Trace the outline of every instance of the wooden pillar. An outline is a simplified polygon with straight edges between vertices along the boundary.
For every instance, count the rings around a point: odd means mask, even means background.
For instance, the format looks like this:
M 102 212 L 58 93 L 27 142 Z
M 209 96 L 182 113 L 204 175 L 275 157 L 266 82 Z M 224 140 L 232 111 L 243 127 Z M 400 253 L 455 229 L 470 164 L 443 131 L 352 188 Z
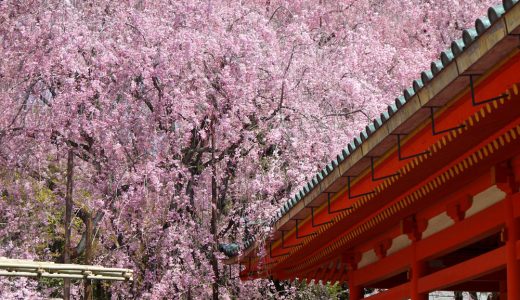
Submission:
M 507 282 L 501 280 L 499 283 L 499 300 L 507 300 Z
M 518 161 L 509 161 L 498 164 L 491 169 L 493 179 L 493 183 L 497 185 L 502 191 L 506 193 L 505 204 L 504 206 L 505 210 L 504 214 L 505 220 L 506 260 L 507 268 L 507 282 L 506 286 L 507 290 L 507 299 L 520 299 L 520 266 L 517 258 L 516 243 L 519 237 L 518 222 L 514 214 L 514 203 L 520 200 L 520 194 L 518 190 L 518 182 L 516 178 L 516 170 L 518 167 Z
M 359 300 L 364 298 L 363 292 L 363 288 L 357 285 L 356 286 L 353 270 L 350 270 L 349 275 L 348 285 L 349 289 L 349 300 Z
M 418 260 L 417 257 L 418 257 L 416 241 L 412 242 L 412 251 L 411 276 L 410 280 L 411 284 L 411 300 L 428 300 L 428 293 L 420 293 L 418 289 L 418 282 L 421 276 L 423 276 L 425 273 L 426 266 L 424 262 Z
M 507 235 L 506 250 L 507 274 L 507 299 L 520 299 L 520 267 L 517 258 L 516 243 L 519 237 L 517 221 L 514 216 L 514 201 L 518 201 L 520 197 L 508 195 L 505 200 L 506 202 L 506 231 Z
M 425 262 L 419 261 L 418 257 L 417 248 L 417 242 L 422 239 L 422 233 L 426 230 L 428 223 L 425 219 L 417 219 L 416 216 L 410 216 L 410 217 L 403 219 L 401 225 L 401 229 L 403 233 L 408 235 L 409 238 L 412 242 L 411 248 L 412 252 L 410 265 L 411 265 L 409 277 L 410 283 L 410 292 L 412 300 L 428 300 L 428 293 L 420 293 L 418 287 L 418 282 L 421 276 L 425 274 L 426 267 Z
M 358 264 L 361 259 L 361 253 L 350 253 L 342 258 L 342 261 L 345 261 L 348 267 L 348 278 L 349 296 L 349 300 L 359 300 L 364 298 L 363 287 L 356 283 L 355 272 L 357 269 Z

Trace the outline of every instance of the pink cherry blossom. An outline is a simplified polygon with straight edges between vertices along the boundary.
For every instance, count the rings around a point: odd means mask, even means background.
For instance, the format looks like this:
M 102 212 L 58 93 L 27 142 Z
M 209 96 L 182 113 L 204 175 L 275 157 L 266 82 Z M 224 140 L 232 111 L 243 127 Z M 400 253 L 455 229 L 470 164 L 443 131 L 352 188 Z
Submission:
M 212 297 L 214 284 L 222 298 L 292 297 L 306 291 L 287 286 L 287 293 L 280 293 L 269 280 L 245 281 L 229 277 L 228 268 L 218 262 L 224 256 L 216 250 L 216 243 L 243 242 L 244 238 L 266 231 L 267 222 L 274 212 L 375 117 L 436 58 L 443 49 L 493 3 L 489 1 L 354 0 L 350 1 L 235 1 L 225 0 L 156 1 L 0 0 L 0 203 L 0 256 L 59 261 L 63 245 L 63 217 L 67 155 L 70 148 L 75 153 L 74 190 L 75 211 L 86 209 L 95 216 L 94 264 L 134 268 L 135 282 L 104 285 L 99 288 L 114 299 L 200 299 Z M 0 278 L 1 299 L 42 299 L 62 294 L 59 285 L 48 281 Z M 73 244 L 79 244 L 84 231 L 82 220 L 74 218 Z M 76 281 L 73 293 L 79 296 L 82 286 Z M 212 221 L 216 223 L 217 233 L 211 234 Z M 82 263 L 81 252 L 72 261 Z M 217 189 L 212 192 L 212 177 Z M 218 272 L 211 266 L 217 261 Z

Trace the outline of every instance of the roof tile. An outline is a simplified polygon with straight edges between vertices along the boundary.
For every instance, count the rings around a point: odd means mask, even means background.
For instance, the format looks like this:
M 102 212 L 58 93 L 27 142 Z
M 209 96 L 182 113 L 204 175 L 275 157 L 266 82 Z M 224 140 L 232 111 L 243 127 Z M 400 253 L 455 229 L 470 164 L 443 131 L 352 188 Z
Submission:
M 465 46 L 463 41 L 462 38 L 457 40 L 456 40 L 451 43 L 451 50 L 454 56 L 455 57 L 459 56 L 463 51 Z
M 431 71 L 433 76 L 437 75 L 443 69 L 443 65 L 442 61 L 438 60 L 431 63 Z
M 390 117 L 390 113 L 389 115 L 388 111 L 383 111 L 380 116 L 381 116 L 382 122 L 385 123 Z
M 433 77 L 433 74 L 431 70 L 426 70 L 421 73 L 421 79 L 423 84 L 425 84 L 429 82 Z
M 396 107 L 395 103 L 393 103 L 389 105 L 387 111 L 388 111 L 388 115 L 391 116 L 397 111 L 397 105 Z
M 451 49 L 450 49 L 443 51 L 441 54 L 441 60 L 443 67 L 445 67 L 449 65 L 454 58 L 454 56 Z
M 470 28 L 472 29 L 467 29 L 463 31 L 463 41 L 466 47 L 467 47 L 472 44 L 474 40 L 478 37 L 477 30 L 474 28 Z
M 374 124 L 376 130 L 382 126 L 383 122 L 381 118 L 381 116 L 373 120 L 373 124 Z
M 488 10 L 488 17 L 491 22 L 492 23 L 496 22 L 505 12 L 505 10 L 503 4 L 500 4 L 493 7 L 490 7 Z
M 415 94 L 415 92 L 413 88 L 411 87 L 406 89 L 403 92 L 404 97 L 407 101 L 408 100 L 414 96 Z M 396 107 L 399 108 L 399 106 Z
M 504 10 L 508 10 L 512 8 L 518 1 L 519 0 L 504 0 L 502 1 L 503 7 L 506 9 Z
M 487 16 L 483 16 L 485 17 L 478 18 L 475 23 L 475 27 L 477 31 L 478 35 L 482 35 L 491 25 L 491 22 L 490 22 L 488 17 Z
M 362 143 L 362 141 L 360 137 L 356 136 L 354 138 L 354 144 L 356 147 L 356 148 L 360 146 Z
M 418 93 L 420 89 L 424 86 L 423 83 L 422 79 L 417 79 L 413 81 L 413 87 L 414 93 Z

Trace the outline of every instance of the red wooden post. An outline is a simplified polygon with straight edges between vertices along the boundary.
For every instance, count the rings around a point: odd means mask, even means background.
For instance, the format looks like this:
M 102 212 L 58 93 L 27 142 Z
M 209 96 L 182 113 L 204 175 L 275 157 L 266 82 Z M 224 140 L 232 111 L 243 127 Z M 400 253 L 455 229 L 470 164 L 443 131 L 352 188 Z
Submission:
M 428 300 L 428 293 L 419 293 L 418 282 L 420 277 L 424 275 L 425 271 L 425 263 L 419 260 L 417 245 L 418 241 L 420 241 L 422 237 L 422 234 L 426 229 L 428 225 L 426 220 L 420 219 L 416 219 L 416 216 L 410 216 L 410 217 L 403 219 L 401 223 L 401 229 L 403 233 L 407 234 L 409 238 L 412 242 L 411 248 L 412 252 L 411 261 L 410 287 L 411 291 L 411 300 Z
M 349 300 L 358 300 L 363 299 L 364 295 L 363 296 L 363 291 L 362 287 L 356 285 L 355 283 L 355 279 L 353 275 L 354 274 L 353 270 L 350 270 L 349 275 L 349 279 L 348 283 L 350 295 L 349 296 Z
M 516 251 L 516 242 L 519 236 L 518 231 L 518 226 L 517 221 L 514 217 L 514 201 L 520 201 L 519 193 L 518 195 L 512 196 L 510 195 L 506 197 L 506 221 L 507 235 L 506 250 L 507 272 L 507 299 L 520 299 L 520 269 Z
M 499 283 L 499 300 L 507 300 L 507 282 L 501 280 Z
M 419 279 L 425 272 L 426 267 L 424 262 L 418 260 L 417 249 L 416 241 L 413 241 L 412 246 L 412 253 L 411 276 L 410 280 L 411 284 L 411 300 L 428 300 L 428 293 L 420 293 L 418 289 L 418 283 Z
M 356 282 L 354 274 L 357 269 L 358 264 L 361 259 L 361 253 L 351 253 L 345 256 L 344 256 L 342 260 L 345 261 L 348 267 L 348 280 L 349 292 L 350 292 L 349 296 L 349 300 L 359 300 L 364 298 L 363 287 L 356 284 Z

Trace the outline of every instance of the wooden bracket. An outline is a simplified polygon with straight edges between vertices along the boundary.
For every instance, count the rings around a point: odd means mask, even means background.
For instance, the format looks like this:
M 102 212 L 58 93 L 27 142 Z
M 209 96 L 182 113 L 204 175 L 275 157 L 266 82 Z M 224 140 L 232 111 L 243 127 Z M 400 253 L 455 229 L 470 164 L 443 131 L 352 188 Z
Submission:
M 378 258 L 381 259 L 387 256 L 387 251 L 391 248 L 392 244 L 392 240 L 391 239 L 387 239 L 376 244 L 374 248 L 374 250 Z
M 401 221 L 401 229 L 402 233 L 408 235 L 409 239 L 412 241 L 418 241 L 422 238 L 422 234 L 426 229 L 428 225 L 428 224 L 427 220 L 423 219 L 417 219 L 415 215 L 413 215 L 406 218 Z
M 512 194 L 517 188 L 515 185 L 515 180 L 514 176 L 515 176 L 511 161 L 506 161 L 500 163 L 496 165 L 491 169 L 492 175 L 492 183 L 496 185 L 507 194 Z
M 456 223 L 462 221 L 465 217 L 466 212 L 471 206 L 473 201 L 472 200 L 472 195 L 468 195 L 462 199 L 459 200 L 448 204 L 446 208 L 447 215 Z

